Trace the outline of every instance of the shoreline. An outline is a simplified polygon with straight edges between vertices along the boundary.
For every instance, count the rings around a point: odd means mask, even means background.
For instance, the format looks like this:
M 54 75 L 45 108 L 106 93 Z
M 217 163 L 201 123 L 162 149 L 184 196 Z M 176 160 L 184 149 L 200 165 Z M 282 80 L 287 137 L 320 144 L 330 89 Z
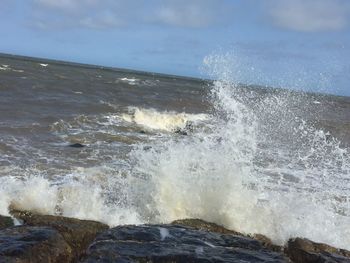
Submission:
M 111 228 L 103 223 L 89 220 L 82 220 L 60 216 L 35 214 L 29 211 L 23 211 L 12 209 L 10 213 L 12 217 L 0 216 L 0 262 L 149 262 L 237 262 L 241 260 L 245 262 L 292 262 L 297 263 L 328 262 L 350 262 L 350 251 L 333 247 L 326 244 L 319 243 L 300 237 L 291 238 L 284 246 L 279 246 L 272 243 L 270 239 L 260 234 L 246 235 L 200 219 L 187 219 L 177 220 L 169 224 L 123 225 Z M 13 220 L 14 218 L 23 224 L 14 227 Z

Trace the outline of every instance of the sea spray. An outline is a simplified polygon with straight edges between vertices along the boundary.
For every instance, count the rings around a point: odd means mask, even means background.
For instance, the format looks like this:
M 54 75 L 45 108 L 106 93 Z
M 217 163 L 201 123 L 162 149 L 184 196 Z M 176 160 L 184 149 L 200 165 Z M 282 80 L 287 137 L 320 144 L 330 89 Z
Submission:
M 80 168 L 75 171 L 60 178 L 52 179 L 45 178 L 39 175 L 20 178 L 10 176 L 0 177 L 0 214 L 8 216 L 10 208 L 24 210 L 28 210 L 42 214 L 56 215 L 101 221 L 112 226 L 123 224 L 136 224 L 141 223 L 138 215 L 134 210 L 127 197 L 128 191 L 130 191 L 128 177 L 120 174 L 116 171 L 111 172 L 109 167 L 100 166 L 92 168 Z
M 234 80 L 234 73 L 226 66 L 232 63 L 230 56 L 208 56 L 204 62 L 212 69 L 215 77 L 210 98 L 214 108 L 210 128 L 182 140 L 172 139 L 166 142 L 154 143 L 150 151 L 134 150 L 133 156 L 137 161 L 137 171 L 144 176 L 137 182 L 148 189 L 146 197 L 138 195 L 135 199 L 139 207 L 142 202 L 147 202 L 139 212 L 147 220 L 165 222 L 180 218 L 200 218 L 222 224 L 229 228 L 246 233 L 260 233 L 269 236 L 275 243 L 283 244 L 288 238 L 300 236 L 346 248 L 350 247 L 349 228 L 349 201 L 346 197 L 349 191 L 344 185 L 349 179 L 349 153 L 347 149 L 340 148 L 339 143 L 325 132 L 314 128 L 303 119 L 303 96 L 295 98 L 293 93 L 285 92 L 272 98 L 266 98 L 249 105 L 244 104 L 250 98 L 235 91 L 238 85 Z
M 174 129 L 184 127 L 185 122 L 202 115 L 195 116 L 181 108 L 177 110 L 147 108 L 143 101 L 135 101 L 134 110 L 124 112 L 122 107 L 108 107 L 108 112 L 95 112 L 78 115 L 75 107 L 68 117 L 52 118 L 50 134 L 55 136 L 44 145 L 45 136 L 38 135 L 40 143 L 35 145 L 28 138 L 11 143 L 8 138 L 4 141 L 19 147 L 19 151 L 6 150 L 11 158 L 3 159 L 4 164 L 11 163 L 2 172 L 0 180 L 0 214 L 8 214 L 10 205 L 16 208 L 33 210 L 46 214 L 60 214 L 66 216 L 102 221 L 110 225 L 169 222 L 178 218 L 195 217 L 222 224 L 229 228 L 246 233 L 259 233 L 267 235 L 275 242 L 281 244 L 291 237 L 299 236 L 345 248 L 350 249 L 349 216 L 350 211 L 349 202 L 350 191 L 348 187 L 350 170 L 349 149 L 341 147 L 341 142 L 332 136 L 329 131 L 316 128 L 317 116 L 308 116 L 316 105 L 310 94 L 281 91 L 241 88 L 239 75 L 242 70 L 232 54 L 207 56 L 204 63 L 216 81 L 210 84 L 209 99 L 212 108 L 206 111 L 205 120 L 200 119 L 188 136 L 173 134 Z M 70 139 L 78 139 L 89 144 L 82 149 L 72 149 L 65 146 Z M 121 134 L 138 138 L 125 143 L 115 137 Z M 146 116 L 147 121 L 135 120 L 137 110 Z M 84 94 L 98 90 L 87 85 Z M 140 126 L 153 132 L 139 134 Z M 187 81 L 176 81 L 166 85 L 178 85 Z M 106 91 L 108 101 L 112 89 L 108 86 Z M 25 153 L 21 161 L 16 162 L 19 153 Z M 94 96 L 89 108 L 97 103 Z M 128 95 L 135 91 L 127 87 Z M 57 104 L 61 110 L 67 104 Z M 161 127 L 165 118 L 168 125 Z M 73 105 L 79 105 L 80 97 Z M 45 145 L 49 151 L 42 151 Z M 172 87 L 165 91 L 170 92 Z

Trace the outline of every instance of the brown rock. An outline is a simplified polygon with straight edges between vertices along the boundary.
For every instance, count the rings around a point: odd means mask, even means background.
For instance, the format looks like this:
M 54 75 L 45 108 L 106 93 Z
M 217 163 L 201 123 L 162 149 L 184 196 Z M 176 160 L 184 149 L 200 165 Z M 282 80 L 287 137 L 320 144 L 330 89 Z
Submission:
M 323 243 L 318 243 L 305 239 L 299 238 L 289 239 L 286 249 L 286 253 L 294 262 L 301 263 L 350 263 L 350 251 L 335 248 Z
M 10 227 L 14 225 L 12 218 L 7 216 L 1 216 L 0 214 L 0 230 L 6 228 Z
M 178 225 L 182 225 L 191 227 L 195 229 L 224 234 L 229 234 L 243 236 L 252 238 L 260 242 L 264 247 L 268 249 L 276 252 L 280 252 L 283 250 L 282 247 L 273 244 L 271 240 L 267 237 L 263 235 L 259 234 L 251 235 L 245 235 L 239 232 L 227 229 L 222 226 L 199 219 L 179 219 L 181 220 L 176 220 L 171 223 L 171 224 Z
M 176 225 L 180 225 L 187 226 L 191 227 L 195 229 L 224 234 L 231 234 L 244 236 L 244 235 L 238 232 L 224 228 L 223 226 L 218 225 L 214 223 L 203 221 L 205 220 L 197 219 L 180 219 L 172 222 L 171 224 Z
M 273 244 L 273 242 L 267 237 L 261 234 L 255 234 L 250 237 L 255 238 L 253 239 L 257 240 L 266 248 L 276 252 L 281 252 L 283 251 L 283 247 Z
M 39 263 L 43 262 L 52 263 L 72 262 L 73 258 L 71 249 L 59 232 L 53 228 L 45 227 L 19 226 L 15 227 L 11 227 L 0 231 L 0 262 L 15 263 Z
M 22 220 L 25 225 L 36 226 L 48 226 L 53 228 L 57 230 L 63 237 L 68 244 L 69 244 L 73 251 L 74 258 L 78 259 L 84 254 L 86 249 L 89 245 L 95 238 L 97 234 L 109 228 L 108 226 L 102 223 L 94 221 L 86 220 L 81 220 L 73 218 L 69 218 L 61 216 L 43 215 L 39 215 L 26 211 L 11 210 L 11 214 L 17 218 Z

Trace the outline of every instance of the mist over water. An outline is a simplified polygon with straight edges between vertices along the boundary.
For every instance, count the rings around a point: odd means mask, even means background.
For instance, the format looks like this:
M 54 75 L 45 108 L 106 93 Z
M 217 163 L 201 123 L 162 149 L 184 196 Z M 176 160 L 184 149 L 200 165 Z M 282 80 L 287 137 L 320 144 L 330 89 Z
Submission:
M 216 81 L 204 83 L 186 79 L 91 69 L 62 65 L 35 66 L 35 62 L 7 61 L 8 66 L 24 72 L 7 71 L 0 88 L 10 91 L 7 99 L 25 103 L 30 113 L 13 121 L 13 103 L 5 104 L 1 122 L 1 163 L 3 168 L 0 174 L 0 214 L 7 214 L 9 205 L 48 214 L 56 214 L 105 222 L 111 225 L 168 222 L 181 218 L 199 218 L 217 223 L 240 232 L 264 234 L 280 245 L 291 237 L 304 237 L 344 248 L 350 249 L 350 190 L 347 186 L 350 180 L 350 156 L 347 132 L 349 101 L 341 98 L 279 90 L 264 90 L 253 87 L 243 87 L 239 83 L 239 65 L 230 54 L 213 54 L 204 59 L 204 67 Z M 26 81 L 33 87 L 23 99 L 21 95 L 23 76 L 27 71 L 31 73 Z M 71 149 L 67 145 L 79 141 L 87 146 L 82 149 Z M 49 100 L 48 106 L 38 105 L 39 94 L 44 104 Z M 86 79 L 93 84 L 88 85 Z

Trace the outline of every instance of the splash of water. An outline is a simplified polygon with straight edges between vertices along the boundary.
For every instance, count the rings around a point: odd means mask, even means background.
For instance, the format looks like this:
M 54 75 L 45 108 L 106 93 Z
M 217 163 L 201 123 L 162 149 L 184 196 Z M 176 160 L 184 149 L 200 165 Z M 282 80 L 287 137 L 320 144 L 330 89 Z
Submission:
M 290 237 L 300 236 L 342 247 L 350 247 L 349 228 L 350 219 L 349 192 L 344 185 L 350 178 L 349 151 L 340 147 L 339 142 L 322 131 L 314 128 L 300 117 L 297 108 L 304 103 L 303 98 L 296 98 L 290 93 L 283 93 L 255 101 L 250 105 L 246 103 L 249 97 L 237 91 L 238 87 L 230 67 L 232 63 L 231 56 L 208 56 L 204 61 L 218 80 L 214 82 L 210 98 L 214 107 L 213 118 L 209 128 L 181 141 L 174 139 L 154 145 L 151 151 L 136 150 L 132 153 L 137 161 L 137 170 L 141 175 L 135 185 L 147 190 L 147 195 L 133 197 L 138 207 L 143 203 L 140 213 L 146 221 L 168 222 L 180 218 L 200 218 L 222 224 L 229 228 L 246 233 L 261 233 L 267 235 L 276 243 L 283 243 Z
M 260 233 L 270 237 L 275 242 L 281 244 L 291 237 L 300 236 L 350 249 L 350 199 L 350 191 L 346 186 L 350 180 L 350 155 L 348 149 L 340 147 L 340 142 L 324 131 L 314 128 L 307 119 L 308 104 L 306 95 L 296 95 L 288 92 L 260 94 L 256 95 L 239 87 L 236 75 L 238 67 L 230 54 L 208 56 L 204 62 L 217 81 L 213 82 L 209 98 L 213 106 L 212 114 L 205 124 L 189 136 L 166 136 L 147 142 L 147 149 L 140 143 L 131 153 L 127 169 L 109 164 L 92 168 L 80 168 L 67 175 L 52 179 L 30 175 L 19 178 L 8 176 L 0 178 L 0 214 L 7 214 L 9 205 L 48 214 L 58 214 L 85 219 L 93 219 L 108 223 L 112 226 L 120 224 L 168 222 L 180 218 L 198 218 L 222 224 L 229 228 L 246 233 Z M 146 110 L 147 123 L 162 123 L 165 116 L 173 121 L 182 115 Z M 177 125 L 184 125 L 185 116 Z
M 78 168 L 70 174 L 54 179 L 46 178 L 40 175 L 30 175 L 22 177 L 16 177 L 10 176 L 0 177 L 0 214 L 8 216 L 10 208 L 25 210 L 29 210 L 41 214 L 60 215 L 71 217 L 101 221 L 112 226 L 123 224 L 138 224 L 142 222 L 127 198 L 130 184 L 126 175 L 117 172 L 110 167 L 102 166 L 91 168 Z

